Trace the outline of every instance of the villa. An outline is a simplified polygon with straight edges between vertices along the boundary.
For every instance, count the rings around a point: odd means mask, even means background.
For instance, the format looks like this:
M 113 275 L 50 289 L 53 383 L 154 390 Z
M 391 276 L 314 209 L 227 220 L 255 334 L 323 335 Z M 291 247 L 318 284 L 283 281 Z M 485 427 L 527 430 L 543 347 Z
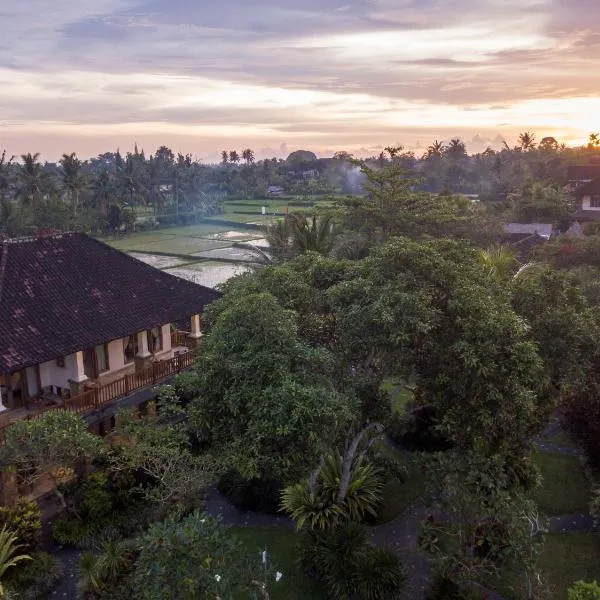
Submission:
M 201 315 L 207 305 L 219 296 L 218 292 L 160 271 L 95 239 L 80 233 L 68 233 L 0 241 L 0 408 L 4 411 L 1 417 L 21 411 L 39 410 L 49 406 L 64 406 L 82 412 L 114 400 L 166 377 L 191 363 L 187 350 L 200 342 L 201 335 Z M 180 323 L 188 324 L 185 332 L 179 331 L 174 325 Z

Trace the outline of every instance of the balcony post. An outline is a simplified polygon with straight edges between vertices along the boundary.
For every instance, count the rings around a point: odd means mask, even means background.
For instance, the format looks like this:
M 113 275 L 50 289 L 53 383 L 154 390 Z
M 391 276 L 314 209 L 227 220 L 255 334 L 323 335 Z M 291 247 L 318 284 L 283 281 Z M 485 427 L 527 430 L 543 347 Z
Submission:
M 85 373 L 83 351 L 78 351 L 73 356 L 73 371 L 72 369 L 73 377 L 69 380 L 71 396 L 76 396 L 84 392 L 85 388 L 85 383 L 89 380 Z
M 201 328 L 201 319 L 200 314 L 196 314 L 191 316 L 191 331 L 188 335 L 188 338 L 191 339 L 196 347 L 200 346 L 203 335 Z
M 149 351 L 148 344 L 147 331 L 145 330 L 137 333 L 138 348 L 138 352 L 135 358 L 135 369 L 137 373 L 145 371 L 151 364 L 152 359 L 152 355 Z

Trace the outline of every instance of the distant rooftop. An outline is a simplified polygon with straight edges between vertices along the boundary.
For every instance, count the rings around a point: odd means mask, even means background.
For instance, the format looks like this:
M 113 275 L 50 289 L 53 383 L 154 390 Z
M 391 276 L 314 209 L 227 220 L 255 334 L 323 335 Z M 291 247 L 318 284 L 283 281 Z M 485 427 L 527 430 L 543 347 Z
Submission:
M 541 237 L 548 239 L 553 235 L 553 225 L 544 223 L 509 223 L 504 225 L 504 232 L 509 235 L 518 234 L 527 234 L 531 235 L 536 234 Z

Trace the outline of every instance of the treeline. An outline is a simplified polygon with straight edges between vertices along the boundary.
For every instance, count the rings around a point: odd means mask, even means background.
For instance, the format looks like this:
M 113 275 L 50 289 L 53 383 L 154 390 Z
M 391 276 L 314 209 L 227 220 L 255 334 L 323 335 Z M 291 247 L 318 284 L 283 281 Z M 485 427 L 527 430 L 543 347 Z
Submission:
M 123 156 L 120 152 L 108 152 L 87 160 L 79 159 L 75 153 L 64 154 L 58 163 L 41 162 L 39 153 L 10 157 L 5 151 L 0 158 L 0 231 L 10 235 L 18 235 L 37 228 L 78 229 L 98 233 L 131 228 L 144 217 L 165 225 L 190 222 L 223 212 L 222 203 L 225 198 L 258 199 L 268 197 L 274 190 L 307 199 L 329 194 L 362 194 L 365 177 L 349 153 L 339 152 L 330 158 L 318 158 L 311 152 L 302 150 L 294 152 L 285 160 L 274 158 L 256 161 L 254 150 L 222 150 L 220 164 L 203 164 L 189 155 L 175 154 L 165 145 L 149 156 L 137 148 Z M 468 155 L 464 142 L 457 138 L 445 143 L 435 140 L 421 157 L 400 147 L 388 148 L 363 162 L 373 169 L 379 169 L 393 162 L 405 170 L 415 191 L 444 194 L 475 194 L 483 201 L 506 200 L 533 181 L 546 186 L 564 186 L 569 165 L 600 163 L 600 146 L 597 135 L 592 134 L 588 146 L 569 149 L 552 138 L 545 138 L 537 145 L 534 133 L 520 134 L 518 144 L 498 151 L 489 148 L 480 153 Z

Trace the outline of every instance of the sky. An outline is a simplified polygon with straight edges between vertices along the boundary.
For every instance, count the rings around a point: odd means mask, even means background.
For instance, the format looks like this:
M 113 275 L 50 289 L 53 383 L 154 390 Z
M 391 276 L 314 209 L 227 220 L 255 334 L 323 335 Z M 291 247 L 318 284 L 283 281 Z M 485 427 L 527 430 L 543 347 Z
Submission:
M 590 132 L 600 131 L 600 0 L 21 0 L 0 0 L 0 146 L 10 154 L 41 151 L 43 159 L 56 160 L 64 151 L 86 157 L 114 149 L 131 150 L 135 142 L 149 154 L 162 144 L 205 161 L 216 159 L 222 150 L 253 148 L 258 157 L 284 156 L 297 148 L 311 149 L 323 157 L 341 149 L 360 155 L 373 155 L 386 145 L 401 145 L 420 153 L 435 139 L 462 138 L 471 152 L 515 142 L 518 133 L 527 130 L 569 144 L 583 143 Z

